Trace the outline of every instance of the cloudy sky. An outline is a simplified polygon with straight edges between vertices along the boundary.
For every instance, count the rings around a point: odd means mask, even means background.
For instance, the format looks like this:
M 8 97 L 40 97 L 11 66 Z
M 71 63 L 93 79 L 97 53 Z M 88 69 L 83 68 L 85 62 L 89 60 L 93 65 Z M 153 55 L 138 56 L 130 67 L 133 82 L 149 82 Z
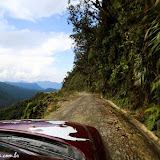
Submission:
M 67 72 L 71 70 L 73 66 L 74 55 L 72 47 L 72 41 L 69 37 L 72 31 L 72 26 L 67 25 L 67 16 L 65 10 L 66 9 L 68 0 L 1 0 L 0 3 L 0 81 L 26 81 L 31 82 L 38 81 L 42 81 L 46 80 L 56 82 L 62 82 Z

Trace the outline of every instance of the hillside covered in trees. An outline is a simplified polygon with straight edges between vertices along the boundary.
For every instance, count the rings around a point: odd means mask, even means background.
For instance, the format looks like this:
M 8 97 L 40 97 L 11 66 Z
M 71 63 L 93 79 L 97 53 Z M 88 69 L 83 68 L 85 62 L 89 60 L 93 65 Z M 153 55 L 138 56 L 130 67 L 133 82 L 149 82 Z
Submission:
M 44 89 L 40 87 L 38 87 L 37 83 L 36 86 L 33 82 L 33 84 L 29 83 L 15 83 L 11 82 L 3 83 L 5 82 L 0 82 L 0 109 L 3 108 L 4 108 L 17 102 L 22 101 L 26 99 L 28 99 L 35 95 L 36 93 L 43 92 L 51 92 L 56 91 L 56 89 L 50 88 Z
M 73 25 L 73 33 L 71 37 L 74 41 L 74 50 L 75 56 L 74 67 L 72 71 L 67 73 L 68 74 L 64 80 L 63 89 L 67 91 L 77 90 L 80 91 L 86 90 L 92 92 L 97 92 L 101 94 L 105 97 L 114 100 L 119 106 L 133 110 L 138 115 L 137 118 L 145 123 L 150 130 L 155 130 L 160 136 L 160 52 L 160 4 L 159 0 L 114 0 L 80 0 L 78 5 L 70 5 L 68 9 L 69 15 L 68 22 Z
M 2 82 L 0 82 L 0 108 L 4 108 L 19 101 L 21 101 L 25 99 L 31 98 L 32 96 L 38 92 L 39 91 L 33 90 L 31 90 L 18 87 Z
M 69 95 L 68 93 L 65 93 L 59 90 L 51 93 L 43 92 L 35 94 L 32 98 L 19 102 L 16 103 L 8 107 L 1 109 L 0 110 L 0 120 L 21 119 L 40 119 L 47 115 L 51 112 L 56 111 L 59 106 L 59 104 L 61 101 L 65 101 Z

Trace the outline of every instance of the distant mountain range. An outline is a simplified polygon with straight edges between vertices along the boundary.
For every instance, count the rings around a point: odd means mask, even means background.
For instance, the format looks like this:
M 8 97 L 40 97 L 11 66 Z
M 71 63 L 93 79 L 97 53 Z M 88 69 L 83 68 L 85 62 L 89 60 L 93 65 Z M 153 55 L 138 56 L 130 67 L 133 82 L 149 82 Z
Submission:
M 37 93 L 37 90 L 31 90 L 18 87 L 16 87 L 16 86 L 1 82 L 0 83 L 0 108 L 2 108 L 7 107 L 7 106 L 12 104 L 18 101 L 19 101 L 30 98 L 36 93 Z
M 44 90 L 44 88 L 41 88 L 37 83 L 33 83 L 21 82 L 5 82 L 5 83 L 19 87 L 27 89 L 36 90 Z
M 51 82 L 45 81 L 41 81 L 43 82 L 37 82 L 32 83 L 24 82 L 0 82 L 0 108 L 3 108 L 15 103 L 19 101 L 20 101 L 31 98 L 34 95 L 39 92 L 52 92 L 61 88 L 62 84 L 58 83 Z
M 27 82 L 8 82 L 6 81 L 5 83 L 20 87 L 22 88 L 36 90 L 43 90 L 49 88 L 55 89 L 57 90 L 61 89 L 62 85 L 62 83 L 53 82 L 47 81 L 40 81 L 31 83 Z
M 47 81 L 40 81 L 36 82 L 39 86 L 45 89 L 49 88 L 53 88 L 58 90 L 61 89 L 62 85 L 62 83 L 59 83 Z

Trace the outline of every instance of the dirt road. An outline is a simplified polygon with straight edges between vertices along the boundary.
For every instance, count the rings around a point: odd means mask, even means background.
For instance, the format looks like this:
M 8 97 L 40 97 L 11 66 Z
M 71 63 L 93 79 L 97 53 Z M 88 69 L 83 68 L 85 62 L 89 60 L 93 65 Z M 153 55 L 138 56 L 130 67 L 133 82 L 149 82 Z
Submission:
M 102 137 L 106 150 L 108 149 L 112 160 L 160 160 L 160 155 L 155 149 L 153 145 L 131 124 L 122 116 L 114 110 L 103 100 L 97 95 L 84 93 L 79 93 L 78 97 L 70 100 L 62 104 L 62 106 L 55 112 L 53 112 L 48 116 L 44 118 L 46 119 L 63 120 L 77 122 L 88 125 L 93 126 L 99 131 Z

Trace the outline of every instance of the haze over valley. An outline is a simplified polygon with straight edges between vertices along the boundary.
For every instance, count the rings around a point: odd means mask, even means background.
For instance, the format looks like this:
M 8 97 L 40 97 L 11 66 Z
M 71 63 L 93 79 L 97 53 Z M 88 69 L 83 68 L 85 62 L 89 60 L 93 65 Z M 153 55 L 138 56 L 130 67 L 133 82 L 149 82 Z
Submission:
M 37 93 L 42 92 L 51 92 L 55 91 L 59 89 L 61 89 L 62 84 L 60 83 L 53 82 L 47 81 L 41 81 L 32 83 L 24 82 L 0 82 L 0 108 L 4 108 L 17 102 L 20 101 L 31 98 L 33 96 Z

